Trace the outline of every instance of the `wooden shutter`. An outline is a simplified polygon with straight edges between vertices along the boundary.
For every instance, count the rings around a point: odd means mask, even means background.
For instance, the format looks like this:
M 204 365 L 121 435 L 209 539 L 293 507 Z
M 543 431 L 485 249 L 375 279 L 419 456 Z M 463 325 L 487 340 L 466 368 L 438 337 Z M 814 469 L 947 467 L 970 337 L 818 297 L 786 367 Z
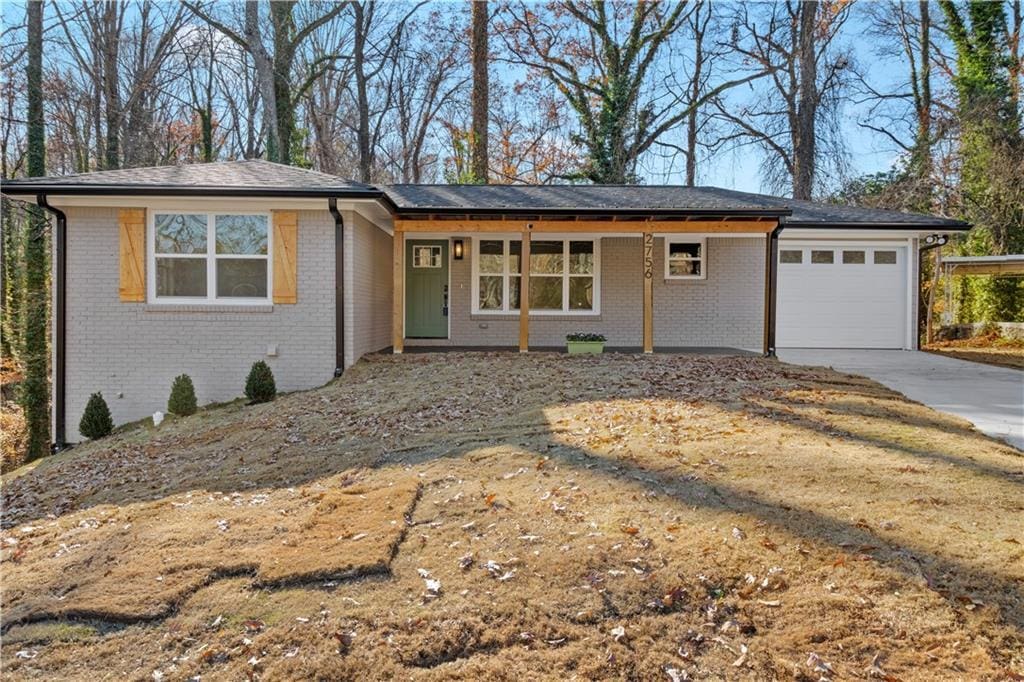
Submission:
M 142 302 L 146 300 L 145 253 L 145 209 L 119 209 L 120 257 L 120 278 L 119 293 L 121 302 Z
M 273 216 L 273 300 L 274 304 L 293 304 L 297 302 L 297 213 L 293 211 L 274 211 Z

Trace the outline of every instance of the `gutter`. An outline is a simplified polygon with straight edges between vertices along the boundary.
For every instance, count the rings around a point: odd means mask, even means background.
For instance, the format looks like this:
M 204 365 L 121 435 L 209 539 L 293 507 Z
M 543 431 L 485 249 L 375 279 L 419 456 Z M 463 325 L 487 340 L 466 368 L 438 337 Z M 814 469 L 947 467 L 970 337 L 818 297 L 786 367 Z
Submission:
M 199 196 L 222 197 L 325 198 L 341 196 L 354 199 L 381 199 L 383 194 L 379 189 L 316 188 L 294 189 L 275 187 L 236 187 L 126 184 L 118 185 L 73 185 L 54 183 L 19 183 L 15 181 L 4 182 L 2 193 L 13 196 L 48 194 L 64 196 L 149 196 L 194 197 Z
M 872 230 L 895 230 L 922 231 L 942 229 L 959 231 L 972 229 L 973 225 L 964 221 L 946 220 L 933 222 L 907 223 L 894 223 L 863 221 L 807 221 L 791 220 L 787 226 L 793 228 L 831 230 L 857 229 Z
M 65 429 L 66 399 L 66 284 L 67 262 L 66 258 L 67 240 L 67 221 L 66 214 L 48 203 L 46 194 L 41 193 L 36 196 L 36 203 L 56 218 L 54 266 L 55 273 L 53 310 L 54 318 L 53 340 L 55 353 L 53 372 L 54 436 L 53 451 L 61 451 L 67 447 Z
M 766 240 L 766 251 L 765 255 L 766 263 L 765 275 L 764 330 L 763 353 L 765 358 L 776 358 L 776 323 L 777 301 L 778 243 L 779 236 L 786 226 L 784 219 L 780 219 L 778 224 L 768 236 Z
M 344 295 L 345 291 L 344 282 L 345 269 L 344 264 L 344 223 L 342 214 L 337 210 L 337 197 L 329 197 L 328 202 L 328 209 L 334 219 L 335 227 L 335 315 L 336 319 L 335 340 L 335 364 L 334 377 L 340 377 L 344 371 L 345 346 L 344 333 Z

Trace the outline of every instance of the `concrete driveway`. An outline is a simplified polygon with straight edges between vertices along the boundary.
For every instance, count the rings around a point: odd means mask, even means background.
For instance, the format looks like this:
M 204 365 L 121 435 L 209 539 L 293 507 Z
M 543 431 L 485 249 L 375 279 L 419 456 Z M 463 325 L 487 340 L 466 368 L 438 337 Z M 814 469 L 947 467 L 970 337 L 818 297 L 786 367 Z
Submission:
M 787 363 L 829 367 L 846 373 L 863 375 L 930 407 L 965 418 L 987 435 L 1003 440 L 1024 451 L 1024 372 L 920 352 L 872 350 L 812 349 L 780 349 L 777 356 Z

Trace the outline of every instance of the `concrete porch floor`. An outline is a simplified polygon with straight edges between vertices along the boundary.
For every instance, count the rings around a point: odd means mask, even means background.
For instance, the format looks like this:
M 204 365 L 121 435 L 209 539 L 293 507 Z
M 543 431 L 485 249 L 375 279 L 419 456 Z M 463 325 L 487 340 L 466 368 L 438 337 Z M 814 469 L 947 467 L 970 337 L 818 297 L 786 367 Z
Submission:
M 467 352 L 519 352 L 518 346 L 415 346 L 413 341 L 408 341 L 403 352 L 408 353 Z M 751 351 L 728 347 L 665 347 L 653 349 L 655 354 L 731 355 L 756 356 L 761 354 Z M 610 353 L 641 354 L 643 351 L 641 346 L 632 347 L 606 346 L 603 352 Z M 566 346 L 530 346 L 530 352 L 546 352 L 567 353 Z M 393 350 L 389 348 L 380 352 L 389 354 Z

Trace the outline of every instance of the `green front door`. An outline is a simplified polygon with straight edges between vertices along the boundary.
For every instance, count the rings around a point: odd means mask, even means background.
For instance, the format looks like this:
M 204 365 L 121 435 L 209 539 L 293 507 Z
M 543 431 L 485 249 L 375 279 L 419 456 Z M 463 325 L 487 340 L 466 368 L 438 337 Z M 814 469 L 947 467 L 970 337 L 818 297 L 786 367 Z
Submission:
M 406 267 L 405 338 L 448 338 L 448 242 L 444 240 L 407 241 L 405 257 Z

